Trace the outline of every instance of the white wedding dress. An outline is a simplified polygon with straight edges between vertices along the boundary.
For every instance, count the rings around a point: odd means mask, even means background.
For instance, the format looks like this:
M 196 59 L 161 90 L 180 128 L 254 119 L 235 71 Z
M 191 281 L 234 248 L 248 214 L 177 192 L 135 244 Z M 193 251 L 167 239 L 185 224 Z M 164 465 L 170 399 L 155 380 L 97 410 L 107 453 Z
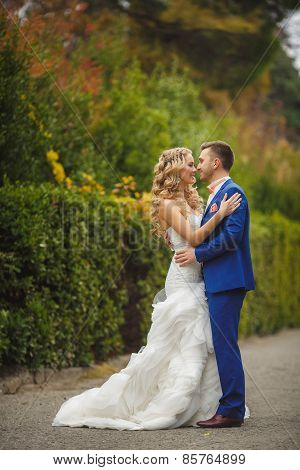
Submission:
M 186 267 L 181 267 L 172 259 L 166 279 L 165 288 L 156 295 L 153 302 L 152 323 L 147 338 L 147 343 L 136 353 L 132 353 L 127 366 L 119 372 L 112 375 L 101 387 L 89 389 L 65 401 L 54 418 L 52 426 L 107 428 L 121 430 L 143 430 L 170 429 L 182 426 L 196 426 L 197 421 L 211 418 L 216 412 L 222 392 L 213 346 L 208 306 L 200 264 L 196 262 Z M 188 245 L 171 226 L 168 230 L 170 238 L 176 251 Z M 195 228 L 200 228 L 201 216 L 193 214 L 189 216 L 189 223 Z M 249 410 L 246 406 L 245 418 L 249 417 Z

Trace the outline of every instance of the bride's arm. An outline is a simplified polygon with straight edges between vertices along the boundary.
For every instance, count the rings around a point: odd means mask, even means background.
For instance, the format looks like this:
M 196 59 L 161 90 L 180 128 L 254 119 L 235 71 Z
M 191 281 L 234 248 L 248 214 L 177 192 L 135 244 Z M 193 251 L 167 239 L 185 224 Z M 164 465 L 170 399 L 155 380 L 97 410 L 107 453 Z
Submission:
M 176 232 L 183 238 L 188 241 L 191 246 L 195 247 L 203 243 L 206 238 L 214 231 L 217 226 L 225 217 L 233 212 L 239 207 L 241 199 L 239 193 L 235 193 L 230 199 L 226 200 L 227 195 L 224 196 L 220 208 L 210 220 L 197 230 L 193 229 L 190 224 L 181 213 L 176 201 L 168 199 L 163 199 L 160 210 L 160 216 L 166 221 L 169 226 L 173 227 Z

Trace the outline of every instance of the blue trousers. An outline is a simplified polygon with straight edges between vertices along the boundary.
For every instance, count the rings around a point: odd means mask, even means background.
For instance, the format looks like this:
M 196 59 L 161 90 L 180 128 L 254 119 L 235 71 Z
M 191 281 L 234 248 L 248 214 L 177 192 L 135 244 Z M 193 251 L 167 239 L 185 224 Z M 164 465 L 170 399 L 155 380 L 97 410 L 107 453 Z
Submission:
M 223 395 L 221 397 L 217 413 L 225 416 L 242 419 L 244 418 L 245 410 L 245 379 L 241 356 L 238 344 L 238 328 L 241 308 L 247 291 L 242 288 L 215 293 L 205 293 L 208 299 L 213 341 L 216 358 Z

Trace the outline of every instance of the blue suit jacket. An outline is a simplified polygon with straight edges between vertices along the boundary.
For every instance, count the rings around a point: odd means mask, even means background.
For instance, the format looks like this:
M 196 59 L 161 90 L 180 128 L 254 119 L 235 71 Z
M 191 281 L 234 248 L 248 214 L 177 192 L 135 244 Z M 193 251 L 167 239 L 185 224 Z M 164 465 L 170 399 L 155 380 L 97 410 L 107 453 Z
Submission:
M 239 192 L 242 196 L 242 200 L 238 209 L 230 215 L 225 217 L 210 236 L 200 245 L 195 248 L 195 254 L 198 262 L 203 262 L 203 273 L 206 291 L 210 293 L 214 293 L 239 288 L 245 288 L 245 290 L 255 290 L 255 284 L 250 251 L 249 232 L 249 225 L 250 219 L 248 203 L 246 196 L 242 188 L 235 183 L 232 179 L 228 179 L 223 185 L 211 201 L 205 212 L 201 222 L 201 226 L 207 222 L 216 212 L 210 212 L 212 204 L 216 203 L 219 210 L 221 202 L 226 192 L 228 200 L 235 192 Z

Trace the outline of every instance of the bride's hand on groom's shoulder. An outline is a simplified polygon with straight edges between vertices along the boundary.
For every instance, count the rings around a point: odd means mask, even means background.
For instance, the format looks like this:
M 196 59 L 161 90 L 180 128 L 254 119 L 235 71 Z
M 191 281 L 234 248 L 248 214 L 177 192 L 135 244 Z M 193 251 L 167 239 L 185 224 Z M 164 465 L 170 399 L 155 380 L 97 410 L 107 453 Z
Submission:
M 232 195 L 228 200 L 227 197 L 227 193 L 225 193 L 220 205 L 219 212 L 223 218 L 233 213 L 240 206 L 242 199 L 241 194 L 237 192 L 236 193 Z

